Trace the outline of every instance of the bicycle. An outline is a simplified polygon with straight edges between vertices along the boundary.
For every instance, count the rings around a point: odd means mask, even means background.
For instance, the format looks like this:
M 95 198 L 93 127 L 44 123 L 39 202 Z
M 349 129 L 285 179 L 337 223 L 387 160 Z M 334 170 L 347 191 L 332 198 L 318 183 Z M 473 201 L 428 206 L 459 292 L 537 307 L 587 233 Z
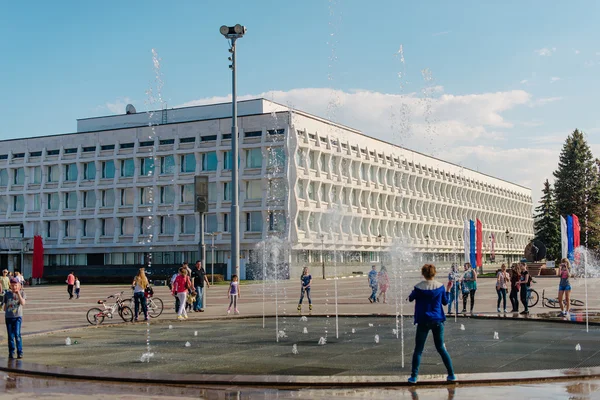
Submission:
M 539 295 L 537 291 L 536 290 L 529 287 L 527 290 L 528 290 L 527 301 L 528 299 L 528 307 L 530 308 L 536 306 L 539 301 Z
M 129 322 L 133 321 L 133 312 L 129 306 L 125 305 L 122 296 L 124 292 L 123 291 L 118 294 L 111 295 L 106 300 L 98 300 L 98 304 L 101 304 L 104 308 L 103 310 L 97 307 L 91 308 L 87 313 L 87 320 L 92 325 L 98 325 L 102 323 L 106 317 L 112 319 L 116 312 L 122 318 L 124 322 Z M 111 305 L 106 304 L 107 300 L 114 297 L 115 303 Z
M 545 289 L 542 294 L 542 303 L 543 307 L 554 308 L 560 308 L 560 304 L 558 298 L 549 298 L 545 297 Z M 575 299 L 571 298 L 573 299 L 570 299 L 570 305 L 573 306 L 579 307 L 583 307 L 585 303 L 583 301 Z M 566 299 L 564 299 L 562 303 L 566 304 Z
M 148 314 L 151 318 L 155 318 L 159 317 L 162 313 L 164 309 L 164 305 L 162 299 L 153 297 L 153 290 L 149 291 L 145 292 L 146 300 L 147 304 Z M 135 301 L 133 295 L 129 300 L 129 307 L 134 310 L 135 305 Z

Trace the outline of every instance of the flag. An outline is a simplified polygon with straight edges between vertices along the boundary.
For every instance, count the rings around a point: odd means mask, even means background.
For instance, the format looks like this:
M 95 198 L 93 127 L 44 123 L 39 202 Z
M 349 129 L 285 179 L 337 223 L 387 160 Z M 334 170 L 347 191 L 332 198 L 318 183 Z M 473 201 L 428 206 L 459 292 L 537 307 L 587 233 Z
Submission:
M 491 233 L 491 258 L 492 262 L 495 262 L 495 234 L 493 233 Z
M 567 258 L 568 252 L 568 240 L 567 229 L 567 225 L 566 221 L 564 217 L 560 216 L 561 234 L 561 258 Z
M 482 257 L 482 242 L 483 238 L 482 229 L 482 224 L 480 220 L 476 218 L 476 261 L 477 267 L 481 267 L 483 266 Z
M 471 265 L 472 268 L 476 268 L 476 234 L 475 221 L 471 220 L 469 220 L 470 228 L 470 251 L 469 258 Z
M 464 244 L 464 261 L 465 263 L 469 261 L 470 255 L 470 232 L 469 221 L 465 219 L 464 224 L 463 238 Z
M 43 241 L 41 236 L 37 235 L 34 238 L 33 256 L 32 267 L 32 278 L 43 278 L 43 270 L 44 266 L 43 262 L 44 258 L 44 254 Z
M 574 246 L 573 223 L 573 219 L 571 215 L 567 215 L 566 222 L 567 220 L 567 230 L 568 248 L 568 252 L 567 256 L 570 261 L 573 262 L 574 260 L 574 256 L 573 258 L 574 252 Z
M 572 215 L 573 221 L 573 247 L 575 251 L 579 246 L 580 248 L 580 226 L 578 218 L 575 214 Z M 575 262 L 579 262 L 580 254 L 579 252 L 575 252 Z

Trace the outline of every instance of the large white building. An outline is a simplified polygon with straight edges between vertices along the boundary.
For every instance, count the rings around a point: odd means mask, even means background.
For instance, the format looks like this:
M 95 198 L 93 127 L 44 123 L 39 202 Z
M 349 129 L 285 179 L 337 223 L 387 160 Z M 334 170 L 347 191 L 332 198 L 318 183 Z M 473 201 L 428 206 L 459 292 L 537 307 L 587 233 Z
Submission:
M 44 237 L 45 275 L 61 277 L 69 270 L 77 270 L 81 275 L 113 277 L 128 276 L 151 258 L 155 269 L 197 259 L 200 230 L 199 216 L 194 210 L 194 176 L 209 175 L 209 211 L 205 216 L 205 232 L 218 234 L 206 236 L 208 265 L 212 264 L 211 243 L 214 238 L 216 271 L 221 272 L 228 262 L 230 245 L 231 109 L 230 103 L 77 120 L 77 133 L 1 141 L 0 157 L 0 264 L 30 276 L 34 234 Z M 242 266 L 246 264 L 259 241 L 274 235 L 289 239 L 289 261 L 294 275 L 302 265 L 328 263 L 335 249 L 338 273 L 357 272 L 378 260 L 398 236 L 423 259 L 447 262 L 462 258 L 463 220 L 479 218 L 483 222 L 484 252 L 489 259 L 491 233 L 495 234 L 496 259 L 520 256 L 533 234 L 531 190 L 523 187 L 369 137 L 356 130 L 262 99 L 239 102 L 240 156 L 240 221 Z

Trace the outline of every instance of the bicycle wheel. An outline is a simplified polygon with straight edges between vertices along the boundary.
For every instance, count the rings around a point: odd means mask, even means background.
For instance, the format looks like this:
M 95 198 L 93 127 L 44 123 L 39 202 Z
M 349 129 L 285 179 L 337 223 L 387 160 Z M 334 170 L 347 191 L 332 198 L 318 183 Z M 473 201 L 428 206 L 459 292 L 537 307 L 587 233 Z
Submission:
M 544 306 L 550 308 L 559 308 L 559 303 L 556 299 L 544 298 L 543 303 Z
M 528 297 L 528 307 L 533 307 L 537 304 L 539 300 L 539 296 L 537 292 L 533 289 L 530 289 Z
M 105 316 L 102 310 L 98 308 L 91 308 L 87 313 L 87 318 L 88 322 L 92 325 L 97 325 L 101 324 L 104 320 Z
M 159 317 L 162 313 L 164 308 L 162 300 L 159 298 L 152 298 L 148 299 L 148 313 L 151 318 L 155 318 Z
M 134 317 L 133 312 L 129 306 L 123 305 L 119 310 L 119 314 L 124 321 L 127 322 L 132 322 Z
M 572 299 L 571 298 L 570 303 L 573 306 L 583 307 L 584 306 L 584 302 L 580 300 Z

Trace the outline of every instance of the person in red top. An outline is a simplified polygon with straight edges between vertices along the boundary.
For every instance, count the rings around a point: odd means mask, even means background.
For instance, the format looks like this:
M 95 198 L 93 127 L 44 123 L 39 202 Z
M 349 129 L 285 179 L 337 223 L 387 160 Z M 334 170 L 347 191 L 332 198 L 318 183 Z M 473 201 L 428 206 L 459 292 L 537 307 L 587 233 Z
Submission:
M 69 299 L 72 299 L 73 297 L 73 290 L 75 282 L 75 279 L 74 272 L 71 272 L 67 277 L 66 284 L 67 282 L 67 290 L 69 295 Z
M 178 298 L 179 302 L 178 319 L 181 320 L 189 318 L 185 309 L 185 308 L 188 291 L 192 291 L 192 284 L 190 279 L 186 268 L 182 267 L 179 271 L 179 273 L 175 279 L 172 286 L 172 294 Z

